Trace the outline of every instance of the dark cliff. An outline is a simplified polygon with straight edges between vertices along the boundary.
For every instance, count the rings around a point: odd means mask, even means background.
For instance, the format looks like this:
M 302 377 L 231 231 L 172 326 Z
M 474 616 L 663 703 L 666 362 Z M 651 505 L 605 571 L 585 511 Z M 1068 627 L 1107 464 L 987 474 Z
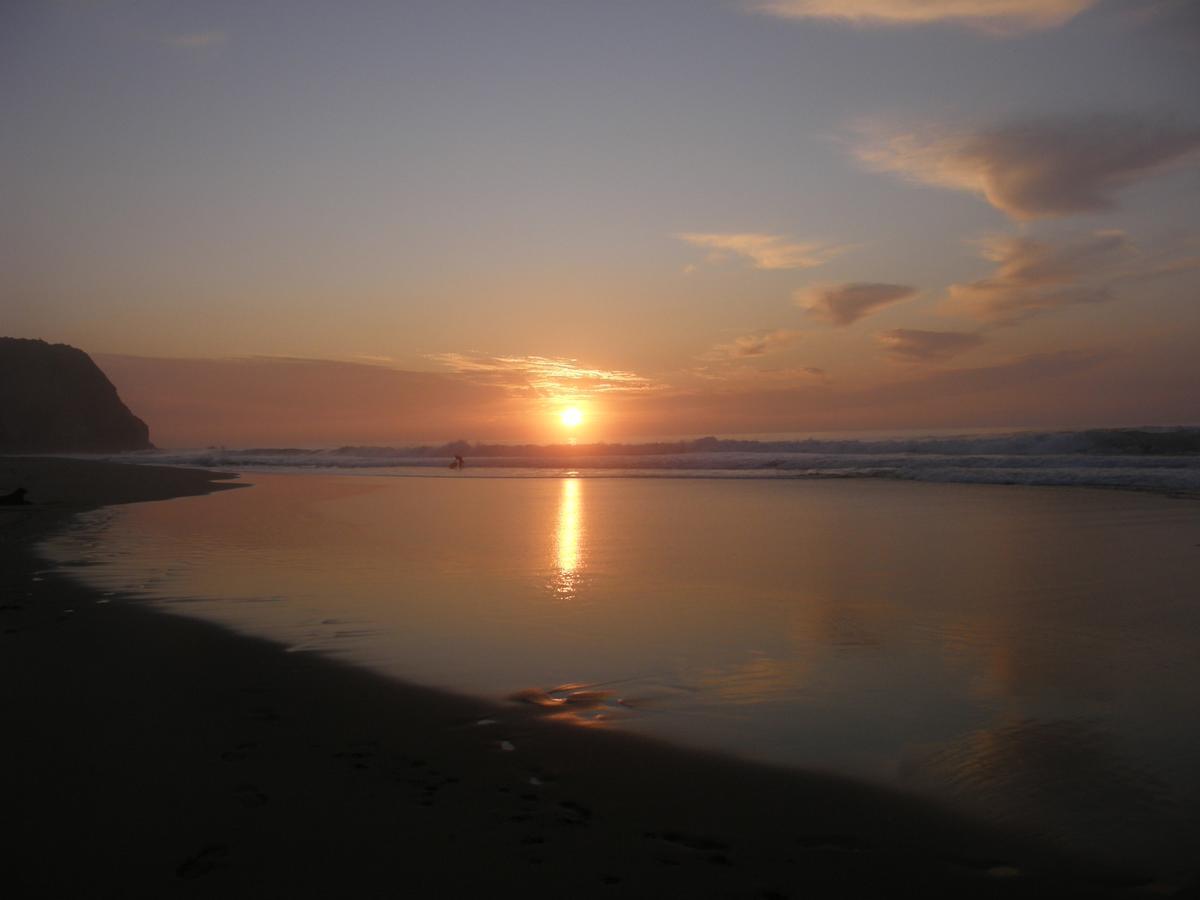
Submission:
M 0 337 L 0 453 L 112 452 L 150 449 L 148 426 L 128 409 L 120 399 L 114 386 L 86 353 L 68 345 L 47 343 L 43 341 Z

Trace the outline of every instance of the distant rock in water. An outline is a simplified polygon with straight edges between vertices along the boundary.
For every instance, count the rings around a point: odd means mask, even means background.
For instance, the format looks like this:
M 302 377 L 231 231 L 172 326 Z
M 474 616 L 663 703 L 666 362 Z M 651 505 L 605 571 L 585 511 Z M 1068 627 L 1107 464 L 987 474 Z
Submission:
M 85 352 L 64 344 L 50 344 L 45 341 L 0 337 L 0 452 L 16 453 L 55 452 L 112 452 L 152 449 L 147 425 L 130 411 L 120 399 L 114 386 Z

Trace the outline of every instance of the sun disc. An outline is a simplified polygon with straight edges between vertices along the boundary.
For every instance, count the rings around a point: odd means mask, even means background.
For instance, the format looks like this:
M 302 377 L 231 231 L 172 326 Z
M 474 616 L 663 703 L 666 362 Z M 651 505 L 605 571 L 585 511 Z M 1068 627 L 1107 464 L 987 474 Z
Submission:
M 571 428 L 578 426 L 583 421 L 583 416 L 580 410 L 576 407 L 571 407 L 562 411 L 560 415 L 561 420 L 564 426 Z

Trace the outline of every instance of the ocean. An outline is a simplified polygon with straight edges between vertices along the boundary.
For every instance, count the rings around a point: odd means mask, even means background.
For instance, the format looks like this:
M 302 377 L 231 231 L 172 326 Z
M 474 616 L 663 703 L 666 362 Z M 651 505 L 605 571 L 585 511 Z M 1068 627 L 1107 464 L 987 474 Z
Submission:
M 328 655 L 405 680 L 507 703 L 533 704 L 572 727 L 624 729 L 770 764 L 834 772 L 920 795 L 1078 850 L 1182 871 L 1200 837 L 1200 723 L 1195 715 L 1200 669 L 1200 505 L 1194 499 L 1200 456 L 1147 453 L 948 453 L 749 450 L 587 455 L 536 464 L 537 456 L 467 456 L 461 473 L 433 455 L 417 460 L 338 451 L 208 451 L 146 458 L 236 468 L 249 489 L 95 511 L 42 548 L 51 560 L 119 602 L 141 602 L 271 639 L 288 651 Z
M 143 462 L 239 469 L 386 470 L 393 475 L 427 475 L 447 467 L 456 454 L 466 457 L 467 467 L 454 475 L 536 476 L 582 473 L 592 476 L 809 479 L 814 478 L 882 478 L 933 482 L 1111 487 L 1200 494 L 1200 428 L 1183 427 L 875 438 L 870 440 L 817 438 L 780 440 L 706 438 L 638 444 L 538 445 L 475 445 L 462 441 L 436 446 L 402 447 L 265 448 L 152 451 L 132 457 Z

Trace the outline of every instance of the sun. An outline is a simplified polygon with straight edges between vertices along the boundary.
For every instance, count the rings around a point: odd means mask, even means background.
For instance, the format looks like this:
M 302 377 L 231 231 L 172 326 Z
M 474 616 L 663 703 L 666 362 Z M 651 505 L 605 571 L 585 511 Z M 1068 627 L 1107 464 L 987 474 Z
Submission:
M 560 412 L 560 418 L 563 425 L 569 428 L 577 427 L 583 420 L 583 413 L 576 407 L 570 407 Z

